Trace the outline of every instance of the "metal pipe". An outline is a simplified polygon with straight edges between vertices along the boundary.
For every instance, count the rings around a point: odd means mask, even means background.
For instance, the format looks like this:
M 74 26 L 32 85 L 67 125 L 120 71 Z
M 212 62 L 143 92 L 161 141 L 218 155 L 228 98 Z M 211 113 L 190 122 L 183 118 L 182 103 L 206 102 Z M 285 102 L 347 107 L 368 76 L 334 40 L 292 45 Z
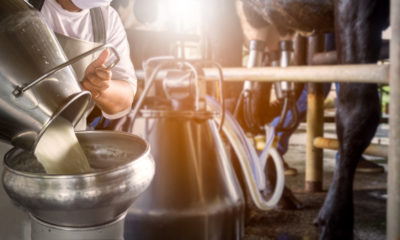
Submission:
M 313 143 L 314 147 L 324 149 L 338 150 L 339 148 L 339 141 L 336 139 L 320 137 L 318 137 L 314 139 Z M 376 156 L 388 158 L 388 146 L 379 144 L 370 144 L 366 149 L 363 154 Z
M 323 83 L 308 83 L 307 104 L 307 121 L 306 156 L 305 187 L 305 192 L 318 192 L 322 191 L 323 173 L 323 150 L 314 147 L 313 142 L 315 138 L 323 136 L 323 105 L 324 101 L 323 88 Z M 315 53 L 323 51 L 324 47 L 324 39 L 323 35 L 318 35 L 309 37 L 308 45 L 307 60 L 308 65 L 312 65 L 312 59 Z
M 392 65 L 390 72 L 390 86 L 391 90 L 390 97 L 390 103 L 389 138 L 390 145 L 389 146 L 388 175 L 388 181 L 387 220 L 387 239 L 400 239 L 400 161 L 400 101 L 400 64 L 399 60 L 400 56 L 400 1 L 395 0 L 391 0 L 390 11 L 390 18 L 392 33 L 390 43 L 390 61 Z
M 320 83 L 325 82 L 338 82 L 373 83 L 379 83 L 383 84 L 388 83 L 389 69 L 389 64 L 360 64 L 356 65 L 343 65 L 321 66 L 292 66 L 284 68 L 269 67 L 249 68 L 223 68 L 224 81 L 232 81 L 243 82 L 244 79 L 252 81 L 269 82 L 282 81 L 305 82 L 316 82 Z M 214 68 L 204 68 L 204 77 L 201 79 L 212 81 L 218 80 L 218 69 Z M 144 78 L 144 71 L 137 71 L 136 74 L 137 78 L 142 79 Z M 157 79 L 161 79 L 166 74 L 161 71 Z

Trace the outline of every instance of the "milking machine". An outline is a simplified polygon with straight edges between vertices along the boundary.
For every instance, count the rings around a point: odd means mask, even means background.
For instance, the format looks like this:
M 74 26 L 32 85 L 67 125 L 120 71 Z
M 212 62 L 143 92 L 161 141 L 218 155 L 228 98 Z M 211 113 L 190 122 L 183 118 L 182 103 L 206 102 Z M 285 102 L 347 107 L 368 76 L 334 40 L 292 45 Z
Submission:
M 260 86 L 250 81 L 245 81 L 243 89 L 240 95 L 235 109 L 234 116 L 227 114 L 227 121 L 230 125 L 224 133 L 231 139 L 231 143 L 241 142 L 234 149 L 237 155 L 241 158 L 242 147 L 247 145 L 246 149 L 251 149 L 246 155 L 251 156 L 252 171 L 256 181 L 253 183 L 253 178 L 244 176 L 253 201 L 259 209 L 267 209 L 277 202 L 281 195 L 274 193 L 269 201 L 265 201 L 259 194 L 254 185 L 261 191 L 265 188 L 264 170 L 270 155 L 275 163 L 278 178 L 276 184 L 279 192 L 282 190 L 284 183 L 283 169 L 281 156 L 277 153 L 275 148 L 271 147 L 276 131 L 282 131 L 291 130 L 297 126 L 298 122 L 298 114 L 295 93 L 295 86 L 293 82 L 282 81 L 274 83 L 276 95 L 282 106 L 279 123 L 274 127 L 262 122 L 262 117 L 256 115 L 255 107 L 259 107 L 260 102 L 256 103 L 257 101 L 261 101 L 261 105 L 265 105 L 269 102 L 269 95 L 266 91 L 270 89 L 260 89 Z M 280 41 L 280 53 L 272 52 L 269 55 L 269 62 L 272 67 L 287 67 L 292 65 L 293 53 L 293 41 Z M 244 128 L 254 133 L 265 132 L 265 147 L 259 155 L 250 147 L 243 131 L 235 120 L 239 117 L 239 111 L 242 111 Z M 249 52 L 248 68 L 263 66 L 264 50 L 265 45 L 263 41 L 255 40 L 250 41 Z M 263 99 L 257 98 L 256 92 L 260 92 L 268 97 Z M 244 157 L 240 162 L 242 168 L 246 168 L 246 161 Z M 291 122 L 285 124 L 289 111 L 291 115 Z
M 262 118 L 259 113 L 255 108 L 260 108 L 260 104 L 265 105 L 265 103 L 258 103 L 263 101 L 256 97 L 257 91 L 262 93 L 264 97 L 263 100 L 268 101 L 269 95 L 266 90 L 265 92 L 259 88 L 263 88 L 265 84 L 263 86 L 262 84 L 250 81 L 245 81 L 243 87 L 242 91 L 237 102 L 234 112 L 234 115 L 237 119 L 239 116 L 239 112 L 242 111 L 242 117 L 243 125 L 249 130 L 256 133 L 263 131 L 263 127 Z M 249 46 L 249 53 L 247 67 L 250 68 L 259 67 L 263 66 L 264 54 L 265 42 L 260 40 L 251 40 Z
M 148 60 L 146 69 L 149 74 L 149 65 L 155 65 L 146 84 L 146 87 L 133 112 L 133 119 L 136 119 L 133 131 L 142 135 L 150 144 L 156 164 L 156 174 L 150 187 L 129 209 L 125 225 L 125 235 L 127 239 L 240 239 L 244 234 L 244 197 L 227 155 L 213 118 L 218 113 L 207 110 L 205 95 L 205 81 L 199 81 L 199 72 L 194 64 L 188 61 L 168 58 L 162 59 Z M 151 94 L 150 88 L 161 69 L 168 69 L 161 84 L 153 84 L 161 89 L 155 90 L 158 95 L 158 101 L 146 101 L 147 94 Z
M 271 149 L 279 174 L 277 187 L 272 198 L 267 201 L 262 198 L 258 187 L 265 183 L 265 177 L 260 167 L 257 154 L 246 138 L 241 128 L 230 114 L 226 113 L 226 121 L 224 121 L 222 104 L 206 96 L 206 82 L 201 79 L 201 61 L 190 61 L 168 57 L 159 57 L 147 61 L 144 65 L 147 78 L 145 88 L 130 117 L 134 122 L 132 131 L 144 137 L 150 144 L 156 164 L 156 174 L 150 187 L 135 202 L 129 210 L 125 224 L 125 235 L 127 239 L 240 239 L 244 233 L 244 197 L 236 176 L 225 149 L 221 134 L 224 132 L 238 155 L 245 178 L 256 206 L 264 210 L 271 209 L 279 200 L 283 190 L 284 182 L 282 161 L 277 152 Z M 155 81 L 162 71 L 162 81 Z M 220 68 L 220 84 L 223 77 Z M 155 101 L 154 95 L 159 96 Z
M 39 12 L 32 10 L 23 0 L 3 0 L 0 10 L 0 44 L 1 52 L 0 77 L 1 119 L 0 138 L 16 147 L 7 153 L 4 160 L 3 185 L 10 198 L 29 213 L 31 221 L 31 238 L 35 240 L 58 239 L 123 239 L 123 221 L 129 206 L 149 185 L 153 177 L 155 168 L 148 143 L 140 137 L 125 133 L 101 131 L 92 132 L 88 131 L 77 132 L 77 137 L 83 149 L 94 172 L 72 175 L 48 175 L 33 155 L 32 152 L 43 133 L 55 118 L 63 117 L 75 125 L 80 120 L 88 105 L 91 97 L 89 92 L 82 91 L 70 65 L 95 51 L 101 50 L 110 46 L 102 45 L 68 61 L 55 36 L 43 20 Z
M 276 96 L 282 103 L 282 108 L 279 122 L 275 129 L 278 131 L 290 130 L 296 127 L 298 123 L 298 113 L 296 101 L 295 90 L 295 86 L 294 82 L 282 81 L 274 83 Z M 292 65 L 293 53 L 293 41 L 281 41 L 280 44 L 281 54 L 279 67 L 287 67 Z M 292 119 L 289 125 L 285 127 L 285 122 L 287 114 L 290 111 Z
M 239 111 L 242 111 L 243 124 L 245 128 L 252 132 L 257 133 L 265 131 L 265 124 L 262 118 L 255 108 L 260 108 L 268 103 L 269 97 L 268 89 L 262 88 L 263 86 L 257 83 L 245 80 L 243 88 L 235 108 L 234 114 L 237 119 L 239 116 Z M 275 131 L 288 130 L 297 126 L 298 120 L 298 114 L 295 96 L 295 85 L 293 82 L 282 81 L 274 83 L 276 96 L 280 100 L 282 107 L 279 124 L 275 127 Z M 293 53 L 293 42 L 285 40 L 280 42 L 280 52 L 278 57 L 272 52 L 269 61 L 272 67 L 287 67 L 292 65 Z M 265 42 L 258 40 L 251 40 L 249 47 L 249 56 L 247 66 L 249 68 L 259 67 L 263 66 Z M 293 119 L 288 126 L 284 126 L 287 114 L 290 110 Z M 261 92 L 265 97 L 260 99 L 256 97 L 256 92 Z

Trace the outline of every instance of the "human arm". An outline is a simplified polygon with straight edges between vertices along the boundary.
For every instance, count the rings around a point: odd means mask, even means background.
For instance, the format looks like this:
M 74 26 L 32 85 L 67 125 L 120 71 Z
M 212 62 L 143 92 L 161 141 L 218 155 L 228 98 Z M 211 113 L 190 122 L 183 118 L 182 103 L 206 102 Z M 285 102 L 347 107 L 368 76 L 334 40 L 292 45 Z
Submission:
M 83 88 L 91 92 L 94 100 L 98 107 L 105 113 L 109 115 L 113 115 L 130 109 L 133 101 L 134 93 L 133 89 L 130 83 L 124 80 L 117 79 L 113 79 L 111 70 L 106 68 L 105 63 L 107 61 L 109 54 L 109 50 L 104 50 L 97 59 L 90 64 L 87 68 L 85 72 L 85 77 L 81 83 Z
M 110 71 L 104 71 L 104 63 L 109 62 L 107 59 L 108 55 L 99 56 L 100 59 L 96 67 L 91 69 L 88 67 L 91 72 L 99 66 L 100 66 L 102 70 L 96 70 L 99 72 L 94 71 L 95 74 L 100 76 L 105 75 L 107 86 L 105 86 L 106 90 L 103 89 L 102 94 L 94 95 L 95 99 L 94 100 L 98 106 L 102 111 L 104 117 L 111 119 L 119 118 L 128 113 L 131 108 L 133 97 L 136 92 L 136 86 L 137 82 L 133 66 L 131 60 L 131 52 L 125 30 L 117 12 L 113 8 L 109 7 L 107 8 L 103 8 L 103 15 L 106 16 L 106 20 L 107 38 L 106 43 L 112 45 L 118 53 L 120 60 Z M 85 81 L 88 86 L 90 82 Z M 107 79 L 108 75 L 111 77 Z

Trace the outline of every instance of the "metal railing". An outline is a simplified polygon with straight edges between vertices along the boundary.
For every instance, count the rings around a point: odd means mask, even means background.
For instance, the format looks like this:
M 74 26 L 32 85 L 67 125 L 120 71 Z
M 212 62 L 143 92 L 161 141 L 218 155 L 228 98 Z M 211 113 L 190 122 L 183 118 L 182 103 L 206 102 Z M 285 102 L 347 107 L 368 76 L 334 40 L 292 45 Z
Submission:
M 223 68 L 224 81 L 244 81 L 244 79 L 252 81 L 269 82 L 283 81 L 304 82 L 313 82 L 317 83 L 328 82 L 345 82 L 368 83 L 376 83 L 385 84 L 389 83 L 389 64 L 360 64 L 356 65 L 339 65 L 317 66 L 292 66 L 284 68 L 269 67 L 247 68 Z M 217 68 L 205 68 L 203 79 L 211 81 L 217 81 L 219 74 Z M 136 76 L 142 80 L 144 77 L 144 71 L 137 71 Z M 161 79 L 165 75 L 161 72 L 158 78 Z

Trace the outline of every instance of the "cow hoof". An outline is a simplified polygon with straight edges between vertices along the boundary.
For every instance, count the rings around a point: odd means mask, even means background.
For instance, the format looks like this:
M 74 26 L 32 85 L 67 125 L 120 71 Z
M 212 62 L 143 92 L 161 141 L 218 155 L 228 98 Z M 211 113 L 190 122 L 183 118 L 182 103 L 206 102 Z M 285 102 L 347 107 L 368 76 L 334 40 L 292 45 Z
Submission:
M 340 209 L 336 209 L 335 211 L 330 211 L 326 212 L 324 211 L 320 212 L 317 218 L 313 220 L 313 225 L 320 229 L 320 233 L 319 240 L 331 240 L 335 239 L 352 240 L 353 238 L 353 229 L 352 216 L 346 215 L 342 215 Z

